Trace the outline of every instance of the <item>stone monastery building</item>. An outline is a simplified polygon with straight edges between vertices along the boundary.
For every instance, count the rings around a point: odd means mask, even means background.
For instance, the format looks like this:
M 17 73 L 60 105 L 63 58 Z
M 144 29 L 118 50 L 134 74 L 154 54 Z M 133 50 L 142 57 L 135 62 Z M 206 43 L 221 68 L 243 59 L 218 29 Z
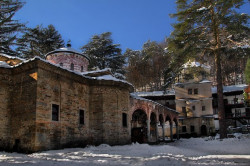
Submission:
M 157 124 L 169 121 L 171 128 L 171 138 L 173 138 L 172 127 L 174 123 L 178 129 L 178 112 L 153 101 L 134 96 L 130 94 L 133 90 L 133 86 L 128 82 L 114 78 L 109 70 L 92 71 L 88 72 L 89 59 L 81 53 L 71 48 L 62 48 L 51 52 L 46 55 L 46 60 L 36 57 L 29 60 L 9 56 L 4 54 L 0 54 L 0 150 L 6 150 L 27 152 L 31 152 L 68 147 L 77 147 L 89 144 L 99 144 L 104 143 L 112 145 L 119 144 L 127 144 L 133 141 L 142 142 L 153 142 L 158 140 L 159 134 Z

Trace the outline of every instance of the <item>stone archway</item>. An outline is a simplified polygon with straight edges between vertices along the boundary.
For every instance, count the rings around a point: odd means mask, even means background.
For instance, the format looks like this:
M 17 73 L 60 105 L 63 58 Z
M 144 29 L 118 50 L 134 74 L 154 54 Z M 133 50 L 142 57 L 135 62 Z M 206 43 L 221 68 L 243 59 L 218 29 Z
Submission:
M 131 141 L 134 142 L 143 143 L 147 142 L 147 115 L 144 110 L 139 109 L 133 112 L 135 113 L 132 114 L 131 129 Z
M 206 125 L 202 125 L 201 128 L 201 136 L 207 136 L 207 129 Z

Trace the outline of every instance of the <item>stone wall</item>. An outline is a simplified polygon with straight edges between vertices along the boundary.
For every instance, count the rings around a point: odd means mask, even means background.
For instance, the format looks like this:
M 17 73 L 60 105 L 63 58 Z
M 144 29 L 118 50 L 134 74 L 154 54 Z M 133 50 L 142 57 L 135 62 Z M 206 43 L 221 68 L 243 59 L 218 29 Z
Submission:
M 34 63 L 32 64 L 25 64 L 16 68 L 12 69 L 12 74 L 13 82 L 10 89 L 10 115 L 11 113 L 10 122 L 10 145 L 14 151 L 21 151 L 28 152 L 33 151 L 35 140 L 35 129 L 36 107 L 36 97 L 37 93 L 36 89 L 37 85 L 36 78 L 37 69 Z
M 96 144 L 105 143 L 113 145 L 118 144 L 125 144 L 131 141 L 130 128 L 130 122 L 131 118 L 129 112 L 129 93 L 132 87 L 128 84 L 109 80 L 99 80 L 88 78 L 82 76 L 54 66 L 39 59 L 35 59 L 12 69 L 6 69 L 0 68 L 0 78 L 2 78 L 0 82 L 0 110 L 0 140 L 1 138 L 0 148 L 13 150 L 15 151 L 30 152 L 68 147 L 75 147 L 84 146 L 88 144 Z M 59 106 L 59 116 L 58 121 L 52 118 L 52 105 L 55 104 Z M 84 111 L 84 124 L 80 124 L 80 110 Z M 123 126 L 123 113 L 127 113 L 127 126 Z
M 12 79 L 11 80 L 10 73 L 10 69 L 6 69 L 2 68 L 0 70 L 0 150 L 5 149 L 9 149 L 10 147 L 9 138 L 10 140 L 10 134 L 9 130 L 10 124 L 10 110 L 9 106 L 10 100 L 10 93 L 9 89 L 11 88 L 10 83 Z
M 96 86 L 91 86 L 90 93 L 90 121 L 91 137 L 95 145 L 96 144 L 105 143 L 113 145 L 118 144 L 124 144 L 129 143 L 131 139 L 130 132 L 130 119 L 128 111 L 129 111 L 129 90 L 126 88 L 119 88 L 115 86 L 105 85 L 100 85 Z M 123 127 L 122 120 L 122 116 L 123 112 L 127 114 L 127 126 Z
M 47 149 L 55 149 L 65 147 L 83 146 L 88 143 L 89 133 L 89 89 L 83 77 L 78 76 L 74 77 L 71 73 L 60 71 L 53 70 L 53 68 L 49 69 L 41 65 L 38 71 L 38 78 L 37 101 L 36 128 L 36 150 Z M 59 105 L 59 121 L 52 121 L 52 104 L 56 104 Z M 84 110 L 84 124 L 80 124 L 79 115 L 80 110 Z

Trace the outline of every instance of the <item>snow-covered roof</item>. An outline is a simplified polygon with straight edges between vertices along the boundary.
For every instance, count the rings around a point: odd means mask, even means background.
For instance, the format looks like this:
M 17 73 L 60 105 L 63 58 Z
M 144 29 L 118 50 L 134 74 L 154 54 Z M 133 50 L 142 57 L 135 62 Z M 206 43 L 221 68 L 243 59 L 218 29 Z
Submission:
M 200 62 L 192 61 L 193 62 L 189 61 L 183 65 L 184 68 L 193 67 L 200 67 L 208 69 L 211 69 L 211 66 L 202 64 L 198 63 Z
M 24 61 L 27 60 L 16 56 L 10 56 L 6 54 L 0 53 L 0 56 L 5 57 L 9 59 L 17 59 L 21 61 Z
M 111 71 L 111 69 L 110 68 L 106 68 L 101 70 L 90 71 L 82 72 L 83 75 L 85 75 L 89 74 L 102 72 Z
M 11 66 L 7 63 L 3 61 L 0 61 L 0 67 L 7 68 L 11 68 Z
M 51 54 L 59 52 L 68 52 L 78 54 L 85 57 L 89 60 L 89 57 L 88 57 L 79 51 L 70 47 L 62 47 L 64 48 L 60 48 L 50 52 L 45 55 L 45 57 L 46 57 Z
M 149 102 L 153 103 L 162 107 L 168 108 L 167 109 L 179 114 L 179 112 L 175 110 L 161 104 L 152 100 L 146 99 L 142 97 L 138 96 L 133 93 L 130 93 L 130 96 L 135 99 Z
M 245 84 L 241 84 L 239 85 L 225 86 L 223 86 L 223 93 L 230 92 L 239 91 L 243 91 L 246 87 L 247 89 L 247 85 Z M 212 92 L 213 94 L 217 93 L 217 87 L 212 87 Z
M 165 91 L 167 92 L 162 91 L 158 91 L 148 92 L 134 92 L 133 94 L 137 96 L 143 97 L 150 96 L 164 96 L 175 95 L 175 93 L 174 89 L 170 90 Z
M 38 59 L 39 60 L 40 60 L 48 64 L 52 65 L 56 67 L 67 71 L 72 73 L 83 77 L 88 79 L 97 80 L 109 80 L 111 81 L 124 83 L 129 85 L 133 87 L 133 85 L 126 81 L 122 80 L 116 78 L 111 75 L 106 75 L 97 77 L 93 77 L 87 76 L 81 73 L 82 72 L 73 71 L 63 67 L 58 64 L 55 64 L 41 58 L 37 56 L 33 58 L 22 62 L 23 63 L 20 63 L 14 66 L 9 66 L 9 68 L 14 68 L 20 66 L 24 64 Z

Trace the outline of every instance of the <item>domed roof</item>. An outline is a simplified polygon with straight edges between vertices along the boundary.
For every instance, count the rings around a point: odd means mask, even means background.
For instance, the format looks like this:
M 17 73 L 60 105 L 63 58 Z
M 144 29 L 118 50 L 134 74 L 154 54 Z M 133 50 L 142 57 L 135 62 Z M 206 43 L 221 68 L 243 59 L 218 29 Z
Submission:
M 90 60 L 89 57 L 88 57 L 82 53 L 78 51 L 77 50 L 70 47 L 62 47 L 64 48 L 60 48 L 50 52 L 45 55 L 46 58 L 48 55 L 60 52 L 67 52 L 77 54 L 82 56 L 88 59 L 89 60 Z

